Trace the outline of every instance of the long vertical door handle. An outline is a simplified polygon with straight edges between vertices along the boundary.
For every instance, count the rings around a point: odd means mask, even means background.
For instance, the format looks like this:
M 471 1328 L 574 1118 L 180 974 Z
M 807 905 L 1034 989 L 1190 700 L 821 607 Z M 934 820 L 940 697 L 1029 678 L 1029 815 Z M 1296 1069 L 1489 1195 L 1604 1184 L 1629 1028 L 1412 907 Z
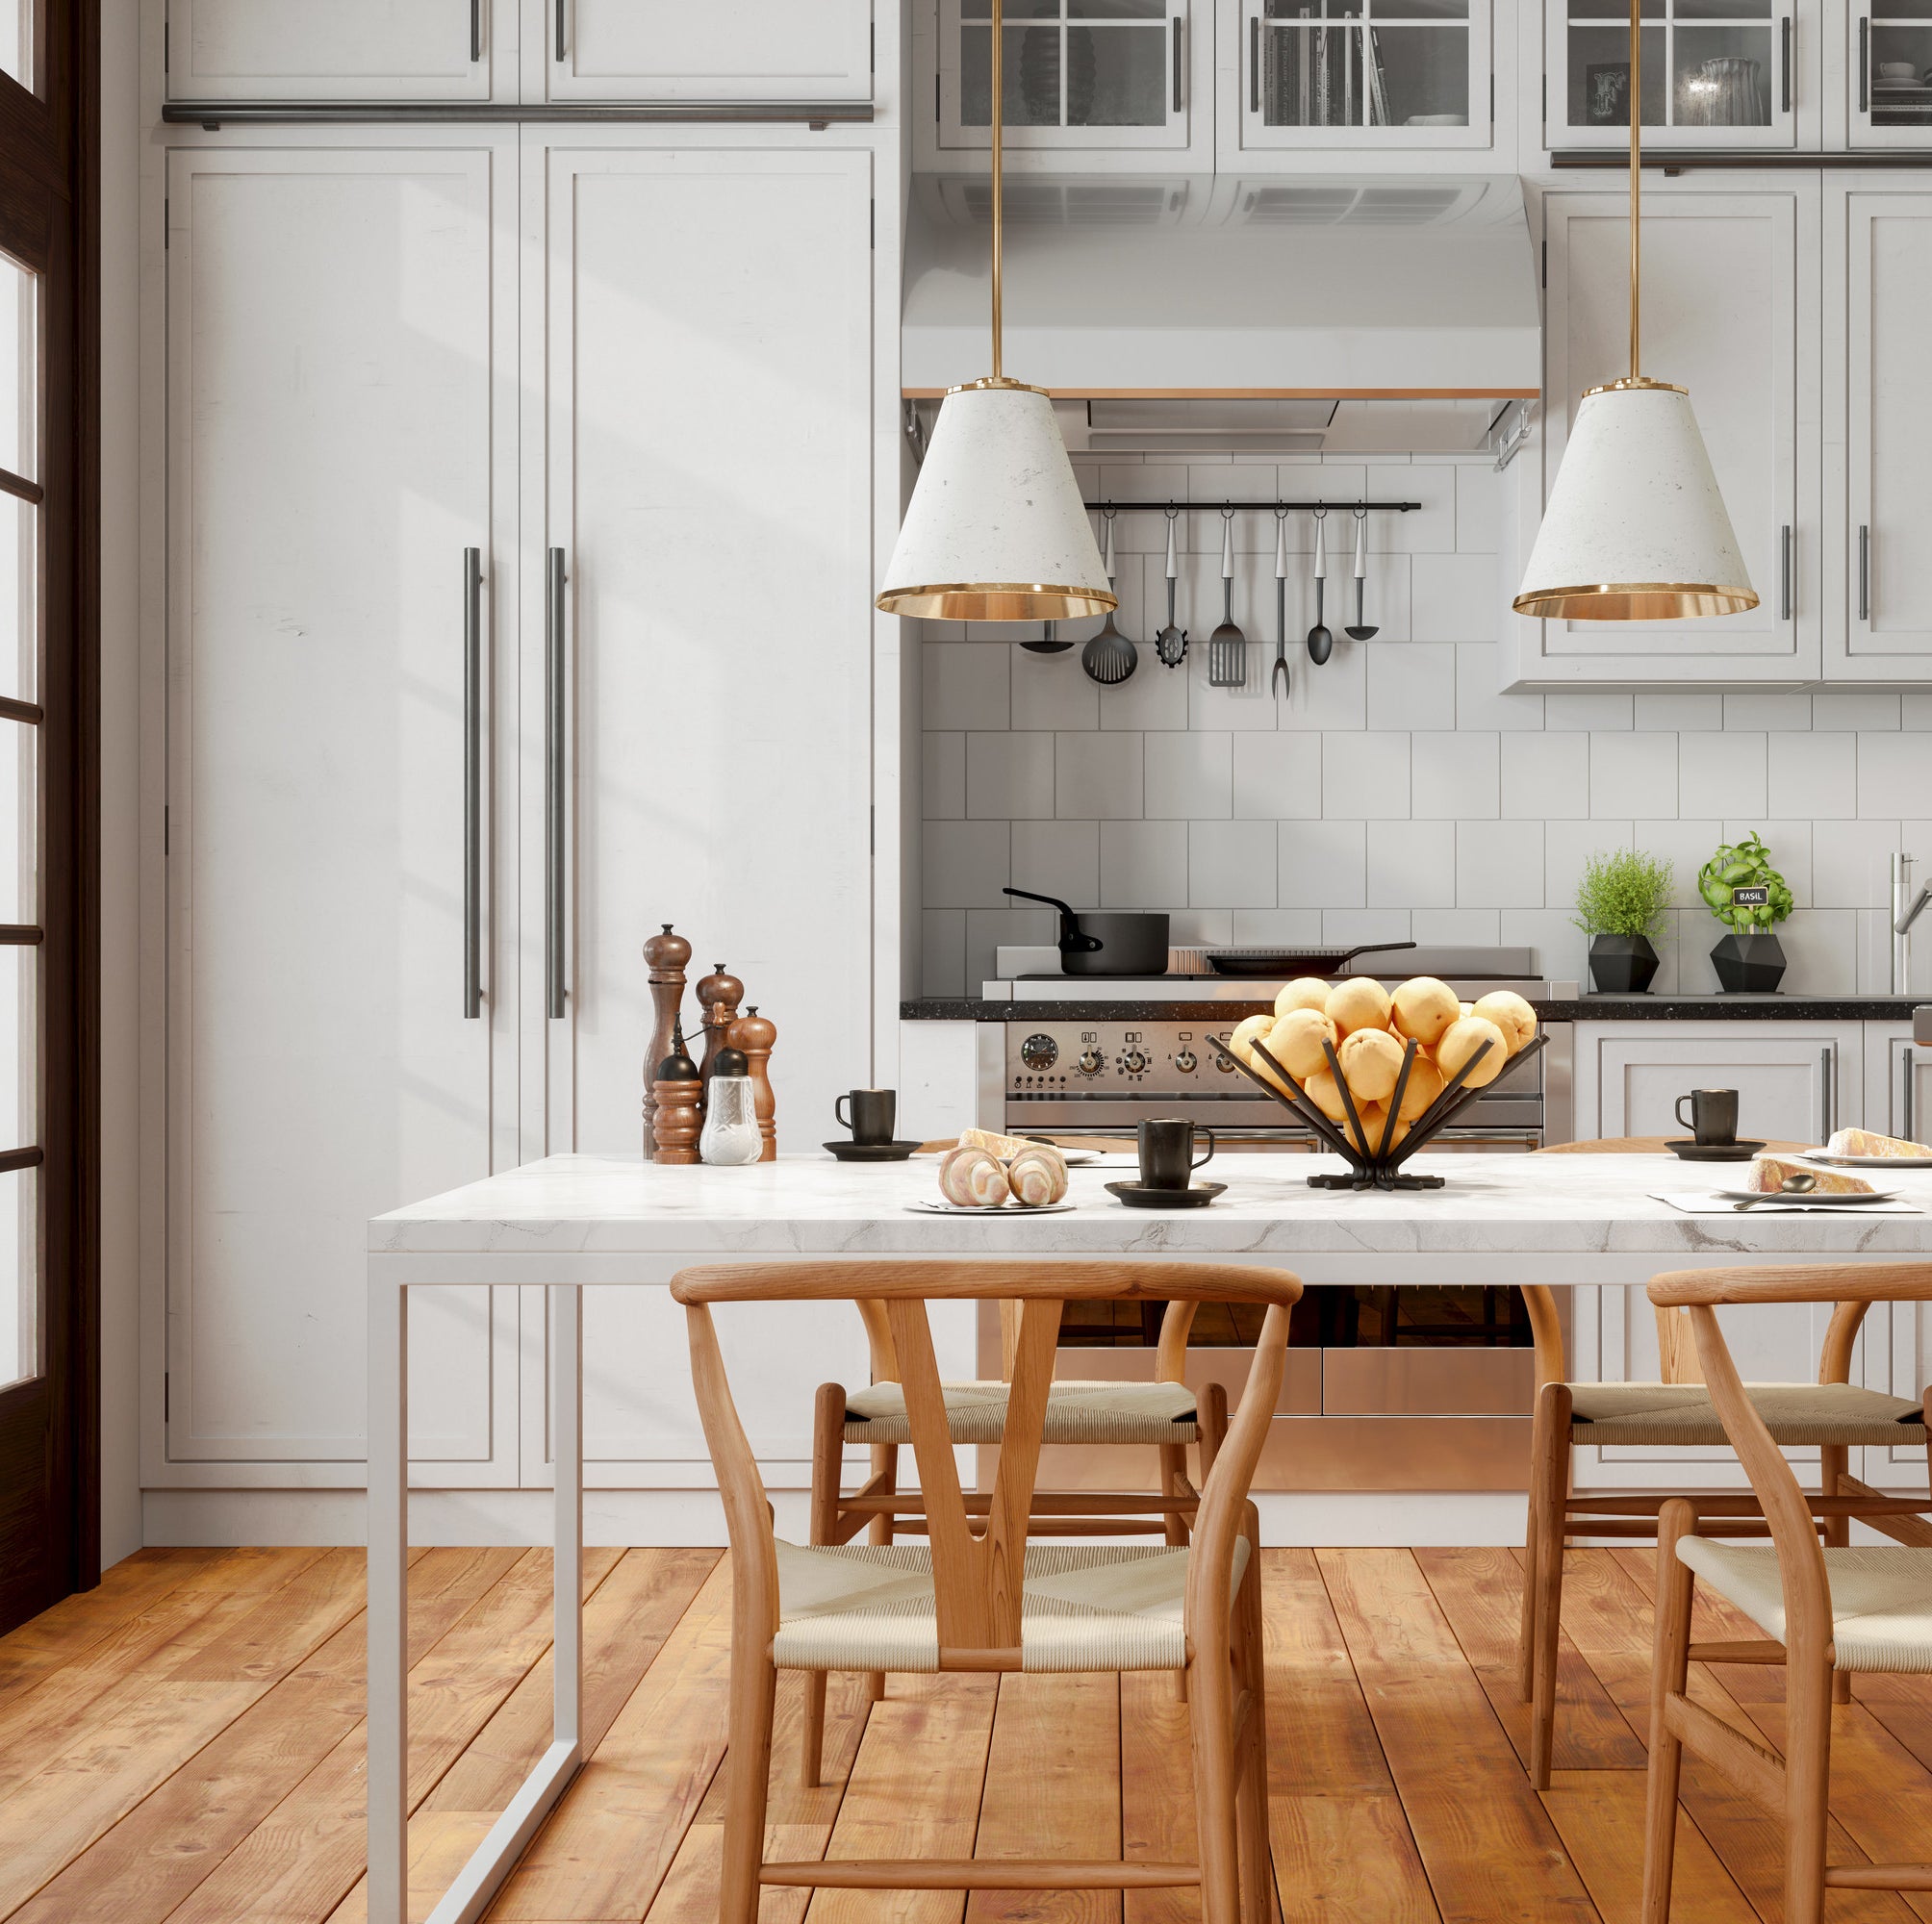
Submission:
M 1178 13 L 1172 20 L 1172 111 L 1178 114 L 1182 109 L 1182 39 L 1183 28 L 1182 19 Z
M 545 819 L 546 957 L 546 1002 L 547 1019 L 561 1020 L 565 1012 L 564 935 L 565 929 L 565 609 L 566 572 L 564 548 L 555 545 L 548 550 L 547 609 Z
M 1868 16 L 1861 16 L 1858 25 L 1858 106 L 1861 113 L 1869 112 L 1869 27 Z
M 1870 570 L 1869 567 L 1870 542 L 1868 524 L 1860 524 L 1858 531 L 1858 596 L 1859 620 L 1868 623 L 1870 617 Z
M 1915 1127 L 1915 1049 L 1909 1044 L 1902 1050 L 1903 1069 L 1903 1081 L 1900 1134 L 1908 1141 L 1913 1140 Z
M 1260 107 L 1260 16 L 1257 13 L 1250 17 L 1249 56 L 1250 73 L 1250 112 L 1258 114 Z
M 555 0 L 554 20 L 554 55 L 556 63 L 561 63 L 566 60 L 566 23 L 568 0 Z
M 1835 1073 L 1835 1049 L 1828 1044 L 1821 1051 L 1820 1127 L 1819 1146 L 1828 1142 L 1834 1128 L 1836 1108 Z
M 482 25 L 481 17 L 482 0 L 470 0 L 470 59 L 472 63 L 480 61 Z
M 1781 532 L 1780 554 L 1781 595 L 1781 620 L 1788 621 L 1793 618 L 1794 563 L 1793 531 L 1791 524 L 1783 524 Z
M 482 906 L 483 902 L 482 828 L 482 696 L 483 664 L 481 607 L 482 568 L 480 548 L 473 546 L 464 549 L 464 691 L 463 1011 L 465 1019 L 478 1019 L 482 1009 Z
M 1792 97 L 1792 65 L 1793 28 L 1792 16 L 1786 14 L 1781 18 L 1781 44 L 1780 63 L 1781 84 L 1781 111 L 1786 114 L 1791 114 Z

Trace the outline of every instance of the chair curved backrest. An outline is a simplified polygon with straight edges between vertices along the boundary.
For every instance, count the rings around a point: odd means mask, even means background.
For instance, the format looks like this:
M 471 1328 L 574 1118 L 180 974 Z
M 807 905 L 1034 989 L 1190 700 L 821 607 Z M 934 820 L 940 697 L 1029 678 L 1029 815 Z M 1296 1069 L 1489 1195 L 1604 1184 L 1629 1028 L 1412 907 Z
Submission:
M 1301 1295 L 1301 1280 L 1288 1272 L 1234 1264 L 1055 1260 L 913 1260 L 856 1258 L 708 1266 L 680 1272 L 672 1279 L 672 1297 L 686 1306 L 695 1390 L 724 1500 L 734 1560 L 736 1605 L 762 1633 L 777 1624 L 776 1558 L 771 1509 L 728 1386 L 710 1311 L 712 1303 L 846 1300 L 861 1305 L 870 1326 L 881 1320 L 904 1397 L 930 1542 L 942 1668 L 1004 1668 L 1018 1661 L 1025 1549 L 1062 1306 L 1067 1301 L 1242 1302 L 1265 1305 L 1265 1316 L 1241 1401 L 1201 1496 L 1189 1566 L 1187 1609 L 1226 1611 L 1248 1491 L 1275 1410 L 1284 1371 L 1289 1310 Z M 982 1532 L 974 1531 L 960 1487 L 927 1309 L 928 1301 L 1016 1300 L 1021 1305 L 1007 1409 L 988 1516 Z

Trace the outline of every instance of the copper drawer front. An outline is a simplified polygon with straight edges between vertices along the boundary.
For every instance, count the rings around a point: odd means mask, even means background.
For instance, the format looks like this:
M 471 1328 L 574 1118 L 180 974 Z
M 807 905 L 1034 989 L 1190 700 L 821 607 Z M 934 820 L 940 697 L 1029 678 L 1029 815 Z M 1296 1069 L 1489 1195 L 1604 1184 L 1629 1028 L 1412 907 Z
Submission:
M 1526 1348 L 1470 1350 L 1366 1347 L 1353 1350 L 1333 1349 L 1322 1352 L 1320 1411 L 1330 1416 L 1528 1416 L 1533 1409 L 1535 1389 L 1534 1351 Z

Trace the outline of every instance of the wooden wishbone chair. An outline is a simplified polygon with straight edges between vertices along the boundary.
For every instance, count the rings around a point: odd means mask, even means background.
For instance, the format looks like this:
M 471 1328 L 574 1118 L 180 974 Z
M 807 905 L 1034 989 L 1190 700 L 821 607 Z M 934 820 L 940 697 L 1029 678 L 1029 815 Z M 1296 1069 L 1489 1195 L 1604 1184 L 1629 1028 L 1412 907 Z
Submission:
M 725 1510 L 734 1576 L 728 1747 L 720 1913 L 722 1924 L 755 1924 L 761 1885 L 895 1889 L 1200 1887 L 1205 1924 L 1264 1924 L 1273 1914 L 1267 1834 L 1258 1515 L 1247 1492 L 1276 1408 L 1298 1278 L 1285 1272 L 1237 1264 L 1055 1260 L 942 1261 L 833 1259 L 687 1269 L 672 1279 L 672 1296 L 686 1305 L 696 1394 Z M 763 1835 L 777 1669 L 905 1671 L 1184 1670 L 1188 1676 L 1200 1861 L 1191 1864 L 1093 1861 L 763 1861 Z M 1204 1488 L 1187 1546 L 1029 1546 L 1036 1474 L 1064 1302 L 1248 1302 L 1267 1310 L 1240 1403 Z M 925 1506 L 927 1544 L 796 1546 L 779 1541 L 752 1453 L 732 1402 L 710 1305 L 796 1299 L 877 1304 L 893 1341 Z M 926 1306 L 932 1300 L 1004 1300 L 1022 1304 L 996 1475 L 983 1517 L 969 1511 L 960 1484 Z
M 1571 1493 L 1571 1456 L 1578 1445 L 1676 1448 L 1725 1444 L 1725 1428 L 1702 1380 L 1695 1348 L 1682 1311 L 1657 1307 L 1661 1381 L 1604 1383 L 1565 1381 L 1563 1329 L 1552 1288 L 1531 1283 L 1522 1289 L 1533 1329 L 1538 1394 L 1533 1430 L 1518 1663 L 1520 1697 L 1532 1704 L 1529 1775 L 1536 1788 L 1549 1788 L 1552 1770 L 1564 1547 L 1576 1537 L 1655 1538 L 1671 1493 L 1607 1495 Z M 1847 1474 L 1850 1448 L 1926 1445 L 1929 1404 L 1918 1404 L 1848 1382 L 1853 1350 L 1869 1301 L 1851 1298 L 1839 1304 L 1825 1332 L 1816 1384 L 1752 1384 L 1749 1394 L 1780 1445 L 1819 1450 L 1819 1498 L 1812 1500 L 1827 1543 L 1845 1545 L 1852 1516 L 1901 1541 L 1932 1543 L 1932 1530 L 1912 1513 L 1926 1505 L 1886 1496 Z M 1705 1494 L 1692 1497 L 1702 1534 L 1763 1538 L 1767 1529 L 1754 1494 Z M 1663 1152 L 1664 1138 L 1623 1138 L 1562 1145 L 1540 1153 Z M 1837 1680 L 1840 1701 L 1848 1701 L 1849 1674 Z
M 1648 1286 L 1653 1304 L 1687 1318 L 1710 1396 L 1762 1506 L 1771 1544 L 1748 1547 L 1713 1541 L 1691 1500 L 1672 1499 L 1662 1512 L 1641 1916 L 1645 1924 L 1665 1924 L 1669 1913 L 1679 1778 L 1686 1745 L 1782 1819 L 1786 1843 L 1784 1924 L 1821 1924 L 1827 1888 L 1932 1890 L 1932 1863 L 1827 1866 L 1825 1858 L 1833 1679 L 1855 1672 L 1932 1670 L 1932 1531 L 1914 1543 L 1854 1548 L 1819 1544 L 1815 1515 L 1819 1504 L 1802 1490 L 1726 1346 L 1715 1305 L 1831 1302 L 1841 1305 L 1932 1298 L 1932 1261 L 1721 1269 L 1665 1273 Z M 1782 1759 L 1688 1696 L 1688 1664 L 1692 1660 L 1783 1662 L 1786 1674 L 1785 1747 Z M 1763 1643 L 1700 1646 L 1690 1640 L 1693 1588 L 1700 1580 L 1767 1633 Z

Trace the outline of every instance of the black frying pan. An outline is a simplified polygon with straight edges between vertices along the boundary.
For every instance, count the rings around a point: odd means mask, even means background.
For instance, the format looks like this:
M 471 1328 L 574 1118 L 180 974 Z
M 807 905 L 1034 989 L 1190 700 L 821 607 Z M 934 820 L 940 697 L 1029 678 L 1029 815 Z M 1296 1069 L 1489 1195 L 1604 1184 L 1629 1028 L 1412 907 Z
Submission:
M 1338 976 L 1357 957 L 1366 954 L 1411 949 L 1418 946 L 1411 940 L 1329 948 L 1212 949 L 1205 951 L 1205 958 L 1215 973 L 1225 975 L 1254 977 Z

